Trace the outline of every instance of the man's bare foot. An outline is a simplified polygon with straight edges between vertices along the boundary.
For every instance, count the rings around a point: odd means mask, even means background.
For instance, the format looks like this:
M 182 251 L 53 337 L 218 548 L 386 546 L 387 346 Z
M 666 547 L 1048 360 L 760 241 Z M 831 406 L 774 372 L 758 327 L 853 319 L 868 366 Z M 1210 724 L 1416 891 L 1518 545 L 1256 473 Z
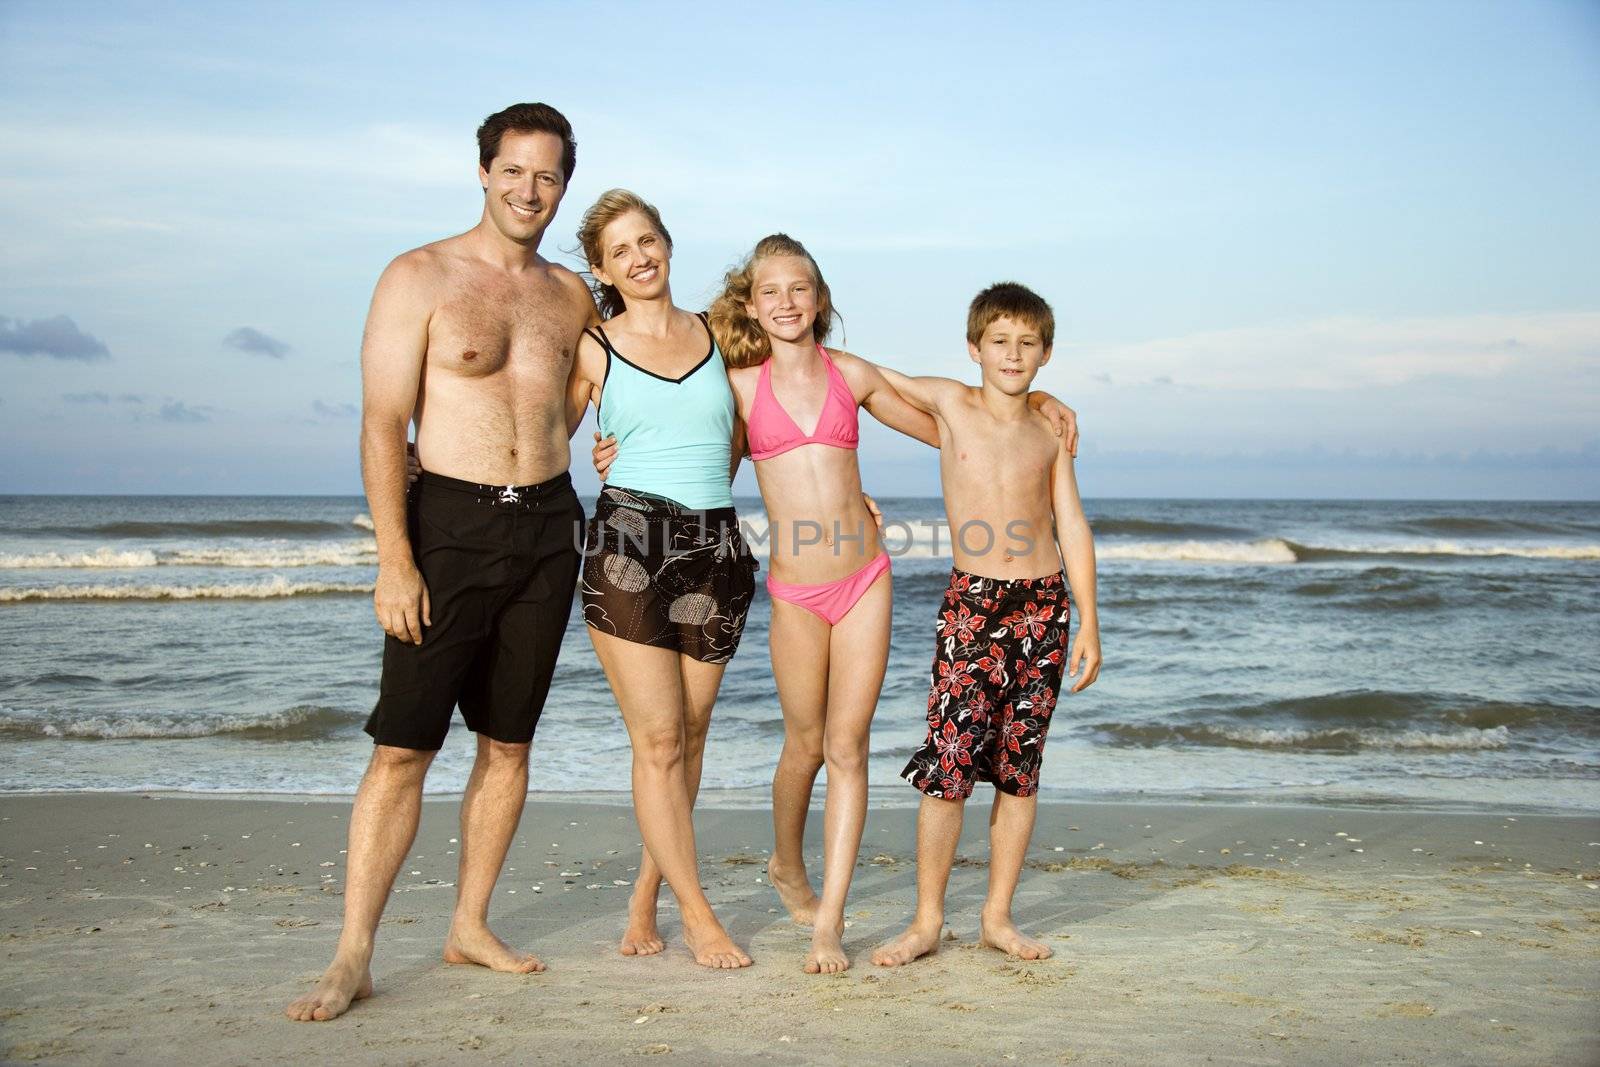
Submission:
M 1021 933 L 1009 917 L 992 919 L 985 917 L 980 922 L 980 944 L 1026 960 L 1041 960 L 1052 956 L 1052 950 L 1046 945 Z
M 735 969 L 750 966 L 752 959 L 734 943 L 720 923 L 713 919 L 708 923 L 694 925 L 684 922 L 684 939 L 699 965 L 716 969 Z
M 664 950 L 664 942 L 659 933 L 656 916 L 656 901 L 652 899 L 641 905 L 630 904 L 629 921 L 620 945 L 620 953 L 626 956 L 641 956 L 658 954 Z
M 537 973 L 545 970 L 545 965 L 534 955 L 513 949 L 483 925 L 452 925 L 443 954 L 444 961 L 454 964 L 476 964 L 495 971 L 510 973 Z
M 849 969 L 850 961 L 842 947 L 840 926 L 832 922 L 818 922 L 814 924 L 811 948 L 804 962 L 804 972 L 810 974 L 832 974 L 841 973 Z
M 783 904 L 795 924 L 808 926 L 813 924 L 820 901 L 811 886 L 803 867 L 797 872 L 782 868 L 775 857 L 770 859 L 767 868 L 769 881 L 777 891 Z
M 889 967 L 901 966 L 923 956 L 938 952 L 942 923 L 930 929 L 914 924 L 900 935 L 876 949 L 871 956 L 873 964 Z
M 291 1002 L 285 1009 L 286 1017 L 298 1021 L 327 1021 L 342 1015 L 354 1001 L 370 997 L 373 987 L 367 963 L 358 961 L 343 962 L 336 958 L 321 978 L 312 992 Z

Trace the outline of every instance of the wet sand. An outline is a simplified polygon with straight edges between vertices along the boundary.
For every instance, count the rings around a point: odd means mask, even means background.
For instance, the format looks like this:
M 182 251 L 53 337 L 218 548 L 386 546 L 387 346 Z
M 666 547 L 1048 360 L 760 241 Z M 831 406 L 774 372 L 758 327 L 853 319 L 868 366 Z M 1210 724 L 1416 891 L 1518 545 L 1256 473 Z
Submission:
M 682 947 L 671 903 L 664 910 L 665 954 L 638 960 L 616 954 L 639 839 L 628 808 L 539 799 L 529 805 L 491 916 L 507 940 L 541 954 L 547 973 L 514 977 L 443 964 L 439 956 L 454 890 L 457 803 L 431 799 L 379 934 L 374 996 L 334 1023 L 291 1023 L 280 1011 L 318 977 L 337 936 L 348 802 L 54 794 L 0 799 L 0 1054 L 6 1061 L 276 1063 L 580 1062 L 647 1054 L 686 1062 L 1025 1063 L 1458 1063 L 1595 1064 L 1600 1048 L 1600 817 L 1210 805 L 1044 804 L 1015 909 L 1020 926 L 1053 946 L 1054 958 L 1025 964 L 974 944 L 983 890 L 987 804 L 974 803 L 951 890 L 946 938 L 938 955 L 894 971 L 870 965 L 870 948 L 903 927 L 914 900 L 913 810 L 873 811 L 848 912 L 852 971 L 828 978 L 800 973 L 808 938 L 783 915 L 763 871 L 771 831 L 765 811 L 709 808 L 698 815 L 703 875 L 713 903 L 757 962 L 742 973 L 698 969 Z

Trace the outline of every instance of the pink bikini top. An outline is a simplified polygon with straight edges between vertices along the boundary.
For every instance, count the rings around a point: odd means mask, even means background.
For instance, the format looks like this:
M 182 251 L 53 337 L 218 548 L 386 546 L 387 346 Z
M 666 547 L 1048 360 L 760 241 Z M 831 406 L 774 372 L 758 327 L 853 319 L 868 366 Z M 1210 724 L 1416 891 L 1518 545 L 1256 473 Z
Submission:
M 783 407 L 771 389 L 771 359 L 762 365 L 747 428 L 751 458 L 758 461 L 773 457 L 805 444 L 815 443 L 850 449 L 857 449 L 859 437 L 857 405 L 852 391 L 821 344 L 816 347 L 826 367 L 828 383 L 826 397 L 816 426 L 810 435 L 805 434 Z

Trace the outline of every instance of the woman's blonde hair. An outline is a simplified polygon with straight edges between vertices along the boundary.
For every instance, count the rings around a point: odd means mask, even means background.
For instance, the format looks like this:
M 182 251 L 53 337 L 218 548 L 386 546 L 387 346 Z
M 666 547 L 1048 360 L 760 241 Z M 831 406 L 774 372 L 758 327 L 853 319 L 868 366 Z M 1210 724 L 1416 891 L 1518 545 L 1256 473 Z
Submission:
M 602 318 L 609 319 L 624 311 L 624 303 L 619 291 L 614 287 L 603 283 L 591 273 L 594 267 L 602 263 L 604 252 L 601 241 L 604 230 L 613 222 L 631 212 L 643 213 L 665 242 L 670 253 L 672 246 L 672 239 L 655 207 L 636 194 L 626 189 L 614 188 L 601 194 L 582 216 L 577 236 L 590 269 L 588 283 Z
M 726 272 L 722 290 L 711 304 L 708 314 L 712 332 L 727 364 L 734 367 L 757 366 L 771 357 L 770 340 L 758 321 L 747 312 L 746 305 L 752 302 L 752 288 L 756 269 L 763 260 L 780 256 L 800 257 L 808 264 L 816 285 L 817 310 L 812 329 L 814 339 L 820 344 L 830 334 L 834 313 L 830 290 L 815 260 L 800 242 L 781 232 L 762 238 L 747 258 L 738 266 Z

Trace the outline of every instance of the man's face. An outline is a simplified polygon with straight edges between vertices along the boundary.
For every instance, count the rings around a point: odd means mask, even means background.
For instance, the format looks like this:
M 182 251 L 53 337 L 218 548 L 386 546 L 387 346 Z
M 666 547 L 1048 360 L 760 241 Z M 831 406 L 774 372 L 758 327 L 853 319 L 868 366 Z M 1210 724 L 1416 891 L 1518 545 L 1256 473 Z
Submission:
M 488 168 L 479 167 L 480 184 L 485 187 L 487 212 L 494 226 L 506 237 L 519 243 L 536 245 L 553 218 L 566 189 L 563 168 L 563 142 L 557 135 L 544 132 L 506 132 L 501 138 L 498 151 Z
M 1034 326 L 1002 315 L 988 325 L 977 345 L 969 344 L 971 359 L 982 367 L 984 381 L 992 383 L 1007 395 L 1026 395 L 1039 368 L 1048 362 L 1051 352 Z

